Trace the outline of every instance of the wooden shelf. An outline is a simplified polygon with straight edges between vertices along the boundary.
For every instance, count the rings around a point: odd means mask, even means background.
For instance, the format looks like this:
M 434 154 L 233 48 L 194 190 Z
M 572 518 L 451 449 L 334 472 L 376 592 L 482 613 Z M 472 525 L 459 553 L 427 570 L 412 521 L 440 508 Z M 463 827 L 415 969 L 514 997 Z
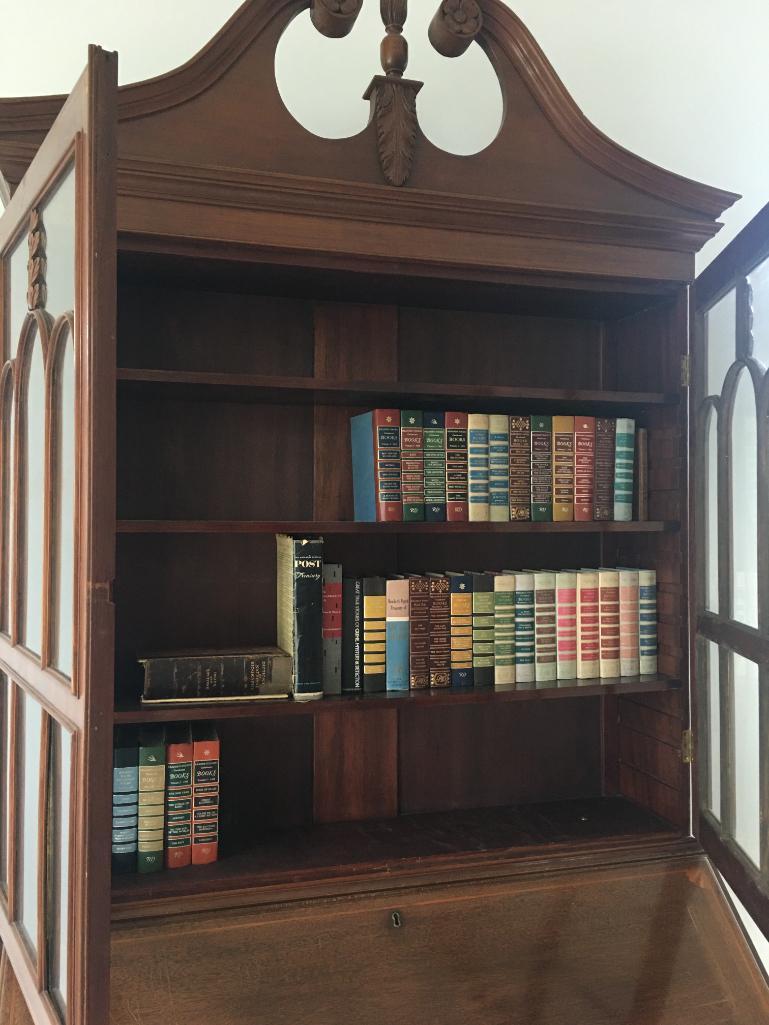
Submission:
M 473 704 L 600 696 L 607 694 L 620 695 L 680 689 L 680 682 L 659 674 L 645 676 L 583 681 L 567 680 L 558 682 L 476 689 L 437 689 L 424 691 L 392 692 L 363 695 L 346 695 L 309 701 L 277 700 L 220 704 L 118 707 L 115 712 L 115 722 L 120 724 L 205 719 L 255 718 L 268 716 L 311 715 L 342 713 L 351 709 L 365 709 L 391 707 L 420 707 L 453 704 Z
M 439 523 L 411 522 L 366 523 L 349 521 L 321 521 L 299 520 L 275 521 L 241 520 L 159 520 L 121 519 L 117 522 L 117 532 L 121 534 L 266 534 L 281 533 L 304 534 L 413 534 L 442 536 L 448 534 L 606 533 L 669 533 L 679 530 L 678 521 L 641 521 L 619 522 L 610 521 L 564 522 Z
M 463 865 L 495 859 L 530 857 L 539 850 L 551 855 L 567 843 L 588 846 L 611 841 L 670 838 L 678 834 L 663 820 L 620 796 L 520 806 L 411 815 L 387 820 L 330 824 L 289 830 L 256 838 L 252 850 L 226 854 L 226 837 L 222 841 L 223 858 L 215 865 L 181 869 L 148 875 L 114 876 L 112 886 L 113 910 L 119 914 L 142 902 L 160 901 L 274 885 L 386 873 L 396 870 L 416 871 L 447 866 L 460 859 Z
M 222 373 L 173 370 L 118 368 L 117 379 L 121 392 L 203 400 L 246 401 L 353 406 L 371 404 L 401 406 L 445 407 L 449 399 L 452 406 L 470 410 L 505 410 L 509 406 L 523 412 L 575 412 L 575 406 L 597 411 L 621 413 L 630 409 L 679 404 L 679 395 L 656 392 L 637 392 L 492 386 L 488 385 L 325 380 L 307 377 L 289 377 L 233 373 Z

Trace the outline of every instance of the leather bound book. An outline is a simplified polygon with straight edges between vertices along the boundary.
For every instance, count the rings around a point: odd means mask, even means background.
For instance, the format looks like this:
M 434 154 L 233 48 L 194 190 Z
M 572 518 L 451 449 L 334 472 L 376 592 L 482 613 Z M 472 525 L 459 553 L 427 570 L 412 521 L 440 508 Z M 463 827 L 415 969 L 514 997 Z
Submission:
M 599 582 L 600 668 L 600 678 L 616 678 L 620 676 L 620 617 L 619 574 L 617 570 L 601 568 L 598 572 Z
M 291 656 L 285 651 L 276 647 L 262 647 L 249 650 L 207 651 L 191 651 L 172 654 L 147 656 L 139 660 L 144 670 L 143 704 L 192 704 L 258 700 L 288 697 L 292 690 L 293 666 Z
M 514 685 L 516 681 L 515 650 L 515 574 L 510 571 L 504 571 L 494 576 L 494 604 L 495 614 L 494 637 L 494 686 Z
M 600 636 L 599 613 L 599 583 L 597 570 L 588 569 L 579 571 L 577 579 L 577 626 L 578 636 L 577 659 L 577 679 L 591 679 L 598 678 L 600 674 Z
M 649 517 L 648 470 L 648 430 L 640 427 L 636 432 L 635 471 L 635 518 L 639 521 L 647 521 Z
M 401 436 L 403 522 L 420 521 L 425 520 L 423 428 L 423 413 L 418 410 L 402 410 L 400 414 Z
M 494 686 L 494 576 L 486 573 L 473 573 L 473 656 L 474 686 L 479 687 Z
M 446 519 L 451 522 L 459 522 L 468 521 L 469 512 L 468 505 L 468 414 L 460 412 L 445 412 L 446 434 L 446 476 L 447 506 Z
M 534 604 L 534 574 L 530 572 L 515 572 L 515 640 L 516 686 L 535 683 L 535 627 Z
M 473 579 L 470 573 L 448 572 L 447 576 L 450 584 L 450 623 L 451 663 L 451 687 L 472 687 L 474 682 L 472 643 L 473 601 Z
M 136 872 L 137 867 L 139 767 L 138 762 L 138 731 L 135 727 L 121 726 L 114 731 L 112 800 L 112 871 L 116 874 Z
M 596 418 L 587 416 L 575 416 L 574 421 L 574 521 L 592 521 L 594 513 L 595 465 Z
M 656 570 L 639 570 L 639 651 L 640 675 L 656 674 L 658 670 L 657 625 L 657 603 Z
M 386 691 L 386 580 L 381 577 L 365 577 L 363 581 L 363 690 L 366 694 Z
M 620 676 L 636 676 L 640 674 L 639 646 L 639 571 L 635 569 L 621 568 L 619 572 L 619 606 L 620 628 Z
M 401 521 L 403 516 L 400 411 L 393 409 L 377 409 L 351 418 L 351 435 L 354 505 L 355 520 L 359 522 Z
M 489 513 L 491 522 L 510 522 L 510 496 L 509 416 L 502 414 L 490 414 L 489 419 Z
M 414 575 L 409 577 L 409 689 L 428 689 L 430 678 L 430 631 L 429 609 L 430 605 L 429 582 L 427 577 Z
M 322 596 L 323 692 L 329 695 L 339 695 L 341 691 L 342 621 L 342 566 L 337 564 L 324 563 L 322 568 L 323 586 Z
M 214 863 L 218 857 L 219 798 L 220 792 L 220 741 L 215 727 L 210 723 L 195 723 L 193 727 L 193 838 L 191 859 L 193 866 Z
M 632 520 L 633 502 L 633 493 L 635 424 L 634 420 L 627 418 L 618 418 L 616 425 L 614 483 L 614 521 L 628 521 Z
M 593 519 L 597 521 L 611 521 L 614 517 L 614 471 L 616 422 L 615 418 L 596 418 L 595 451 L 595 474 Z
M 552 418 L 548 416 L 531 416 L 531 517 L 533 521 L 553 521 L 552 435 Z
M 451 669 L 450 584 L 449 578 L 444 575 L 431 573 L 427 575 L 429 583 L 429 641 L 430 645 L 429 666 L 430 666 L 430 688 L 448 688 L 451 684 Z
M 554 521 L 572 521 L 574 517 L 574 416 L 552 416 L 553 473 L 553 512 L 552 517 Z
M 162 870 L 164 862 L 164 835 L 166 758 L 165 727 L 158 725 L 149 725 L 142 728 L 139 735 L 139 765 L 138 820 L 138 846 L 137 867 L 138 873 L 152 873 Z
M 322 583 L 323 538 L 299 538 L 280 534 L 276 537 L 277 551 L 277 637 L 279 647 L 290 654 L 293 660 L 293 692 L 296 700 L 320 699 L 323 694 Z
M 469 488 L 469 522 L 488 522 L 490 517 L 489 500 L 489 420 L 488 414 L 472 413 L 468 415 L 468 466 Z
M 407 691 L 409 687 L 409 580 L 405 577 L 386 580 L 386 690 L 391 691 Z
M 555 590 L 555 573 L 551 571 L 538 571 L 534 573 L 535 625 L 535 679 L 537 683 L 555 681 L 557 677 L 556 605 Z
M 363 691 L 362 656 L 363 598 L 363 583 L 361 578 L 344 578 L 342 588 L 342 693 L 359 694 Z
M 570 570 L 557 571 L 555 577 L 557 644 L 557 680 L 577 679 L 577 572 Z
M 531 521 L 531 418 L 527 416 L 510 416 L 509 454 L 510 464 L 510 521 Z
M 191 727 L 189 723 L 169 725 L 166 732 L 166 805 L 165 828 L 165 865 L 169 870 L 191 865 L 192 809 L 192 773 L 193 751 Z
M 425 412 L 423 416 L 424 472 L 425 519 L 429 522 L 444 522 L 446 518 L 446 448 L 445 413 Z

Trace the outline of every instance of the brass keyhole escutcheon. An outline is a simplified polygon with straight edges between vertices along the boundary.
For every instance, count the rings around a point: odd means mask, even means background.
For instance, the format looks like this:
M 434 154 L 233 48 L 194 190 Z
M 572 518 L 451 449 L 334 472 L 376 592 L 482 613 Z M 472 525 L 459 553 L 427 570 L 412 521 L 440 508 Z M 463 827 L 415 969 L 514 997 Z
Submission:
M 391 921 L 392 927 L 397 929 L 401 927 L 403 923 L 401 914 L 397 911 L 393 911 L 391 914 Z

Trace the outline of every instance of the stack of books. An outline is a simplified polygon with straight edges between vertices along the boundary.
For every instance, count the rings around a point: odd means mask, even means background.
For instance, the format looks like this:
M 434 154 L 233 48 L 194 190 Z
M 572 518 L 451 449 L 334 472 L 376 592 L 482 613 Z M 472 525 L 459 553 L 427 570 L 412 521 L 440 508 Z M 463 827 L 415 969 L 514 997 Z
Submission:
M 355 520 L 362 522 L 393 521 L 457 522 L 556 521 L 631 521 L 634 511 L 639 520 L 647 519 L 647 431 L 628 418 L 605 418 L 579 415 L 541 416 L 386 409 L 377 409 L 351 418 L 351 433 Z

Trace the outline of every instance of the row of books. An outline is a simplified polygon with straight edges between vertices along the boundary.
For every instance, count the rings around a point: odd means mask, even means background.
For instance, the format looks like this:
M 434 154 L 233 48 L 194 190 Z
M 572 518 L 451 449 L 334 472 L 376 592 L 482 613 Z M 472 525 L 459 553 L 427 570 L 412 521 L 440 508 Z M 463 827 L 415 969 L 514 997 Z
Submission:
M 392 521 L 631 521 L 635 509 L 637 519 L 647 519 L 647 430 L 637 430 L 634 419 L 584 416 L 539 416 L 386 409 L 377 409 L 351 418 L 351 435 L 355 520 L 363 522 Z
M 220 741 L 211 723 L 181 723 L 140 727 L 121 726 L 115 729 L 113 756 L 112 867 L 114 873 L 148 873 L 216 862 L 218 855 Z

